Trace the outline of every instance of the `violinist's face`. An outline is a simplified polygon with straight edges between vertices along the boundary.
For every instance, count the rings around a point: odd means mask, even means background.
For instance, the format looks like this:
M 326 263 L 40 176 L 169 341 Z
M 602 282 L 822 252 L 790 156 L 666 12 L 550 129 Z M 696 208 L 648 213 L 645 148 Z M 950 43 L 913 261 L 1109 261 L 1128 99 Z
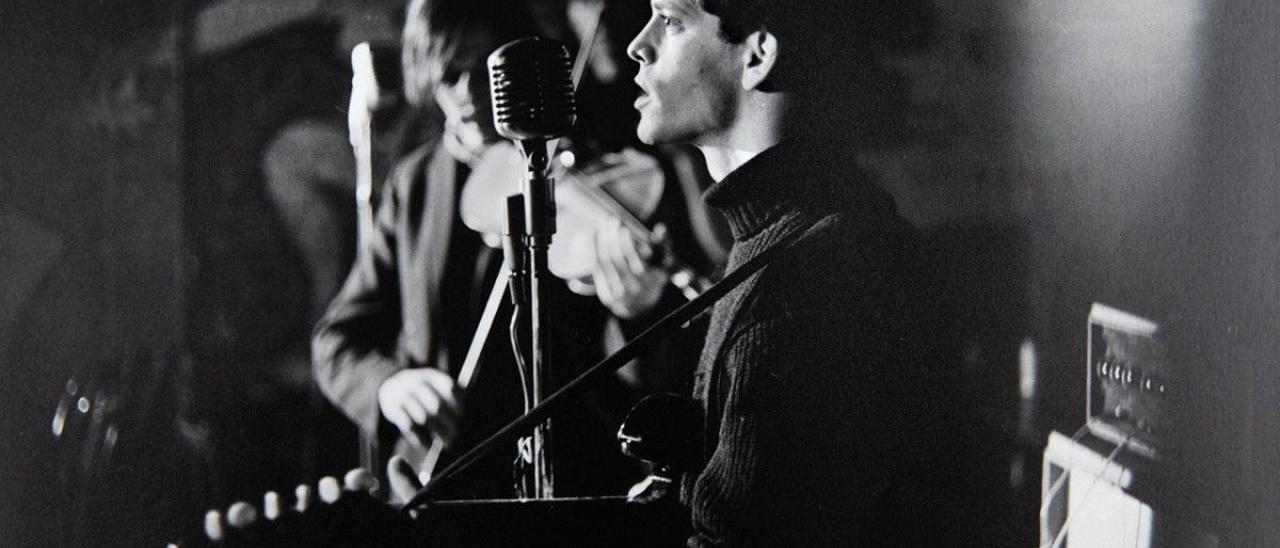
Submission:
M 698 0 L 652 0 L 652 17 L 627 48 L 629 56 L 640 64 L 636 80 L 642 91 L 635 104 L 641 118 L 637 131 L 639 138 L 646 143 L 681 142 L 696 144 L 715 144 L 733 122 L 740 92 L 740 66 L 743 46 L 726 41 L 720 31 L 720 18 L 703 10 Z
M 488 53 L 496 47 L 485 33 L 471 33 L 459 48 L 453 60 L 440 70 L 440 76 L 434 90 L 434 98 L 445 117 L 443 145 L 454 158 L 467 163 L 479 157 L 487 145 L 498 139 L 492 120 L 492 111 L 489 99 L 488 81 L 485 61 Z

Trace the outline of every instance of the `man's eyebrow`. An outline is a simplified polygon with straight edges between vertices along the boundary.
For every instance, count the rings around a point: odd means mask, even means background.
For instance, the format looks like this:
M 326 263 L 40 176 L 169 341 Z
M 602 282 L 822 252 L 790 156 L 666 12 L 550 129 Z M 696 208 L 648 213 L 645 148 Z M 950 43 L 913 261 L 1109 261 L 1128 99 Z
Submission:
M 698 7 L 696 0 L 652 0 L 651 5 L 652 10 L 656 11 L 663 10 L 686 14 L 693 13 Z

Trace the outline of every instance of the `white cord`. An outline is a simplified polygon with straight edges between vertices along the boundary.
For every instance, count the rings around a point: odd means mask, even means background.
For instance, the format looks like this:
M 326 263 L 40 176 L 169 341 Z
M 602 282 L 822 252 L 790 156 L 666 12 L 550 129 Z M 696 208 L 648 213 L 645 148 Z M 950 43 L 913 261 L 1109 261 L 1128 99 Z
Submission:
M 1048 508 L 1049 501 L 1052 501 L 1065 484 L 1069 474 L 1065 471 L 1049 488 L 1043 496 L 1043 500 L 1040 509 L 1040 515 L 1044 515 Z M 1070 438 L 1073 443 L 1078 443 L 1088 431 L 1088 423 L 1076 431 Z M 1074 452 L 1064 467 L 1064 471 L 1069 470 L 1074 460 Z
M 1077 509 L 1084 503 L 1102 475 L 1102 471 L 1112 464 L 1124 448 L 1132 438 L 1134 434 L 1129 434 L 1115 448 L 1103 462 L 1100 468 L 1099 473 L 1095 474 L 1092 480 L 1085 489 L 1078 502 L 1074 505 Z M 1067 518 L 1065 519 L 1052 543 L 1048 544 L 1048 548 L 1060 548 L 1065 538 L 1071 522 L 1076 514 L 1069 505 Z M 1065 478 L 1071 473 L 1069 467 L 1062 477 Z M 1041 548 L 1045 548 L 1046 545 L 1041 545 Z

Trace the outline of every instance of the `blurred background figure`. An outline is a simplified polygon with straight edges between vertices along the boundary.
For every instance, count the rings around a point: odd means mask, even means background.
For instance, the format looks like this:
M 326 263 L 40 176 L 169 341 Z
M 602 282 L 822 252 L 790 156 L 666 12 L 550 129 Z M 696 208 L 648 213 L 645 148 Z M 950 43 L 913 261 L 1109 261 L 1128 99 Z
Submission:
M 498 250 L 484 241 L 500 234 L 501 225 L 478 226 L 467 219 L 503 217 L 505 191 L 517 183 L 522 171 L 500 169 L 514 159 L 514 147 L 498 139 L 491 117 L 485 57 L 500 45 L 523 36 L 563 32 L 568 16 L 563 5 L 543 5 L 526 13 L 518 3 L 429 0 L 409 3 L 402 52 L 406 99 L 417 111 L 440 111 L 443 132 L 402 157 L 393 169 L 347 281 L 316 329 L 313 343 L 316 378 L 324 392 L 354 421 L 375 447 L 368 460 L 371 469 L 381 470 L 392 449 L 420 467 L 432 442 L 469 447 L 517 415 L 523 400 L 508 335 L 496 334 L 472 387 L 460 386 L 459 374 L 502 259 Z M 555 366 L 553 385 L 562 383 L 606 353 L 606 329 L 618 340 L 676 305 L 681 298 L 659 266 L 627 259 L 662 253 L 659 246 L 669 246 L 697 260 L 707 274 L 717 266 L 693 233 L 685 198 L 699 193 L 697 175 L 682 179 L 651 154 L 635 150 L 631 133 L 613 125 L 626 123 L 625 112 L 596 104 L 617 99 L 599 89 L 607 84 L 618 87 L 619 70 L 604 72 L 611 80 L 603 83 L 593 74 L 579 90 L 587 113 L 564 144 L 565 178 L 587 176 L 585 167 L 606 158 L 633 158 L 659 185 L 648 208 L 649 223 L 672 227 L 663 240 L 647 241 L 620 230 L 615 216 L 586 219 L 578 230 L 592 258 L 576 259 L 587 266 L 575 277 L 577 296 L 563 283 L 551 288 Z M 556 425 L 557 490 L 560 495 L 620 494 L 639 477 L 637 468 L 618 453 L 612 436 L 629 404 L 644 392 L 681 386 L 680 372 L 696 355 L 694 335 L 675 342 L 647 358 L 646 377 L 633 372 L 596 391 Z M 514 497 L 512 474 L 513 448 L 487 456 L 486 463 L 469 472 L 457 495 L 477 497 Z M 600 40 L 605 4 L 596 3 L 584 35 L 600 45 L 601 58 L 618 51 Z M 605 179 L 584 184 L 626 191 L 627 181 Z M 572 239 L 566 229 L 574 218 L 561 211 L 559 238 Z

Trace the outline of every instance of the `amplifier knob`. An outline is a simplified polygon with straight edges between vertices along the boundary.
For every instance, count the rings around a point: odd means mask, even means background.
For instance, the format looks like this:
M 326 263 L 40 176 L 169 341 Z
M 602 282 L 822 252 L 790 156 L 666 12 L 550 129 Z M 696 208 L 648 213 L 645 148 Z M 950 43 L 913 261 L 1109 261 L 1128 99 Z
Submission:
M 1160 395 L 1166 394 L 1167 390 L 1166 384 L 1160 379 L 1154 376 L 1147 376 L 1142 383 L 1142 387 L 1144 391 L 1153 392 Z
M 1121 377 L 1121 382 L 1128 387 L 1134 385 L 1137 379 L 1141 378 L 1141 370 L 1136 367 L 1125 367 L 1122 372 Z

